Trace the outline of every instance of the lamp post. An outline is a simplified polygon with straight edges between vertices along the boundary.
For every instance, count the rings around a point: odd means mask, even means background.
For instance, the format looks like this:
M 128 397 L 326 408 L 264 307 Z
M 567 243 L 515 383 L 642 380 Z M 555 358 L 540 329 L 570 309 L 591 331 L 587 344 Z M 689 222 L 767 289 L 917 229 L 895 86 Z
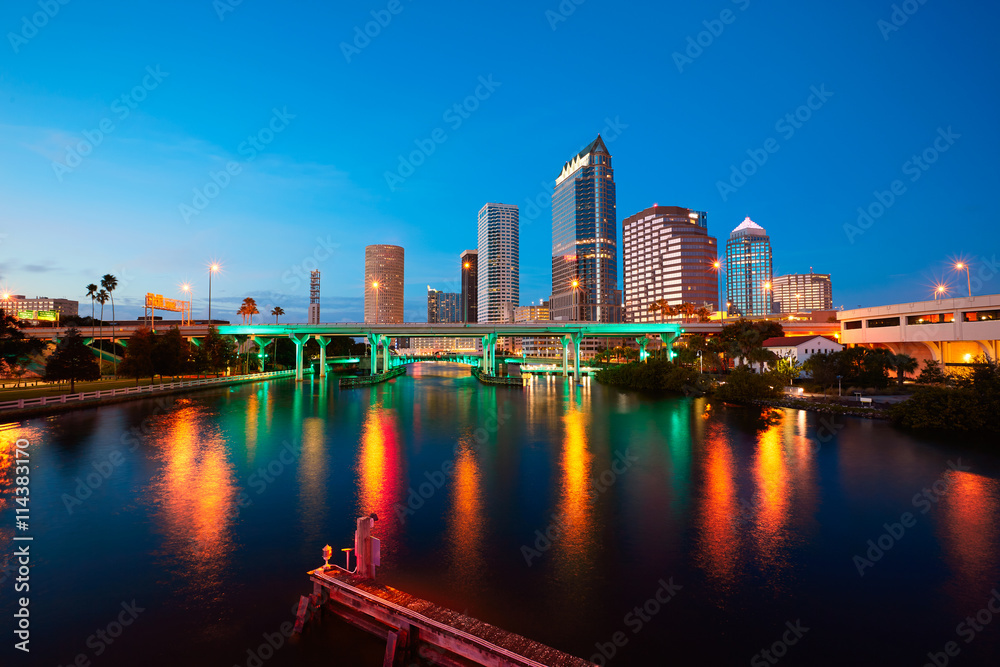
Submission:
M 938 300 L 939 296 L 947 293 L 948 289 L 949 288 L 945 285 L 940 284 L 935 287 L 934 294 L 934 300 Z
M 802 293 L 796 293 L 795 297 L 796 297 L 797 304 L 796 309 L 796 313 L 801 312 L 800 300 L 802 295 L 800 294 Z
M 375 301 L 374 320 L 374 324 L 378 325 L 378 296 L 379 284 L 377 280 L 372 282 L 372 286 L 375 292 Z
M 220 266 L 216 263 L 212 263 L 209 268 L 209 284 L 208 307 L 208 325 L 212 326 L 211 307 L 212 283 L 212 275 L 220 270 Z
M 765 281 L 763 284 L 763 289 L 766 297 L 771 289 L 771 281 Z M 768 312 L 764 314 L 768 315 L 772 314 L 770 305 L 769 304 Z M 765 298 L 765 301 L 769 301 L 769 299 Z
M 716 272 L 716 278 L 718 287 L 719 297 L 719 307 L 721 310 L 722 302 L 722 289 L 721 276 L 720 276 L 722 268 L 721 262 L 719 260 L 715 260 L 712 265 L 713 268 Z M 725 318 L 725 314 L 722 317 L 723 321 Z M 727 311 L 728 309 L 728 302 L 727 304 Z
M 468 322 L 468 300 L 465 298 L 463 298 L 463 322 Z M 463 274 L 463 283 L 462 288 L 464 293 L 466 287 L 466 283 L 468 280 L 468 276 Z M 471 266 L 470 262 L 467 261 L 463 263 L 463 268 L 466 272 Z M 469 291 L 471 297 L 471 286 Z
M 579 286 L 579 279 L 574 279 L 571 283 L 572 288 L 573 292 L 573 302 L 574 312 L 573 321 L 579 321 L 579 315 L 577 301 L 577 290 Z
M 187 309 L 188 313 L 187 322 L 188 325 L 192 324 L 191 303 L 192 303 L 191 296 L 191 287 L 188 283 L 181 284 L 181 289 L 186 295 L 188 299 L 187 304 Z M 182 327 L 185 323 L 183 309 L 182 311 Z
M 968 263 L 960 261 L 956 263 L 954 268 L 959 271 L 963 271 L 964 270 L 967 274 L 968 289 L 969 293 L 969 297 L 972 297 L 971 282 L 971 278 L 970 267 Z

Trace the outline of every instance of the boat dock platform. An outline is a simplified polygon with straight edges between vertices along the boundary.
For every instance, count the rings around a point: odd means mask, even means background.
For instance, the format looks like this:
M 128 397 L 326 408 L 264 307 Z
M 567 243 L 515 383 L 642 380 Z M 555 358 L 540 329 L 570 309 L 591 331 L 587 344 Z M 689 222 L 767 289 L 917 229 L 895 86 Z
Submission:
M 361 557 L 354 573 L 336 565 L 325 565 L 308 572 L 314 592 L 300 599 L 295 630 L 299 634 L 325 610 L 332 613 L 354 626 L 386 640 L 383 667 L 398 667 L 415 664 L 416 659 L 446 667 L 595 667 L 592 663 L 458 612 L 376 582 L 374 577 L 379 551 L 378 541 L 370 537 L 371 519 L 364 525 L 360 521 L 356 541 Z

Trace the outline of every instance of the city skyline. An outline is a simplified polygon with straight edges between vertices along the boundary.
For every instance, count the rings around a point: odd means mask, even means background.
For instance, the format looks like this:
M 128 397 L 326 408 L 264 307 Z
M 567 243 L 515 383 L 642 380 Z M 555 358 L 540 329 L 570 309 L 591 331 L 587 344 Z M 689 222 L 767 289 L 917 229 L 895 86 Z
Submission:
M 333 321 L 361 319 L 363 294 L 360 247 L 384 241 L 408 248 L 407 319 L 424 311 L 421 289 L 453 279 L 458 251 L 475 245 L 475 231 L 463 226 L 483 201 L 507 201 L 522 207 L 522 291 L 529 301 L 550 296 L 549 227 L 553 169 L 600 132 L 615 156 L 619 211 L 639 211 L 655 202 L 707 211 L 720 230 L 748 216 L 765 221 L 775 242 L 775 274 L 801 273 L 820 265 L 837 280 L 836 307 L 924 299 L 929 283 L 958 277 L 948 263 L 962 256 L 984 269 L 995 253 L 973 242 L 992 228 L 991 165 L 1000 140 L 992 115 L 998 92 L 962 63 L 991 61 L 985 29 L 1000 10 L 988 5 L 982 20 L 968 25 L 961 7 L 926 5 L 897 31 L 886 34 L 877 26 L 892 10 L 859 2 L 825 7 L 732 5 L 735 21 L 695 58 L 685 53 L 719 8 L 645 6 L 643 23 L 662 27 L 655 40 L 636 40 L 620 51 L 580 51 L 581 62 L 551 78 L 537 64 L 558 61 L 596 30 L 630 30 L 633 19 L 603 1 L 592 0 L 553 26 L 542 7 L 519 5 L 435 13 L 409 5 L 371 44 L 348 60 L 337 46 L 371 19 L 371 7 L 311 7 L 310 21 L 244 2 L 221 19 L 209 4 L 179 3 L 157 13 L 161 33 L 120 32 L 122 18 L 139 20 L 149 10 L 113 0 L 85 14 L 68 6 L 24 44 L 5 41 L 0 212 L 3 255 L 0 283 L 15 293 L 84 300 L 82 286 L 108 271 L 121 278 L 122 315 L 136 317 L 146 291 L 178 297 L 177 284 L 192 283 L 197 315 L 205 316 L 208 261 L 218 259 L 225 267 L 213 285 L 213 298 L 230 316 L 245 296 L 284 308 L 293 319 L 305 321 L 310 269 L 324 272 L 323 319 Z M 919 240 L 932 232 L 943 209 L 962 217 L 964 232 L 929 248 Z M 270 55 L 233 36 L 263 30 L 286 36 L 294 28 L 295 38 Z M 15 35 L 36 4 L 16 2 L 0 7 L 0 25 Z M 470 20 L 488 22 L 514 49 L 496 48 L 459 29 Z M 79 163 L 71 154 L 106 121 L 114 126 Z M 989 269 L 978 292 L 998 291 L 1000 271 Z M 851 266 L 879 266 L 878 281 L 853 274 Z M 393 111 L 400 94 L 414 100 L 404 119 Z M 826 46 L 846 40 L 858 46 L 851 54 Z M 907 229 L 901 253 L 883 253 Z M 672 103 L 678 99 L 697 99 L 698 113 Z M 37 229 L 55 230 L 45 244 L 36 243 Z M 454 237 L 445 242 L 430 230 L 444 226 Z M 604 88 L 596 99 L 591 91 L 596 77 Z M 431 136 L 439 127 L 447 140 L 435 143 Z M 659 63 L 653 76 L 639 62 Z M 199 211 L 183 219 L 181 204 Z M 447 78 L 427 75 L 451 67 Z M 388 186 L 386 173 L 404 180 Z

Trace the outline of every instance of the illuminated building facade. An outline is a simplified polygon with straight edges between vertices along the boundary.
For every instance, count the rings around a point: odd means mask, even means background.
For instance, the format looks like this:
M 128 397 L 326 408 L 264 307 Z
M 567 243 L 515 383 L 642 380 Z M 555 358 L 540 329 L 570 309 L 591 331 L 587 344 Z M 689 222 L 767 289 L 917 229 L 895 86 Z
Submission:
M 765 230 L 748 217 L 730 234 L 726 249 L 726 272 L 727 300 L 731 303 L 729 313 L 747 316 L 772 314 L 772 289 L 773 279 L 772 252 L 769 238 Z
M 718 250 L 716 239 L 707 234 L 707 213 L 680 207 L 655 205 L 625 219 L 623 223 L 623 249 L 625 316 L 627 322 L 647 322 L 662 321 L 662 316 L 649 308 L 658 301 L 665 300 L 670 305 L 677 306 L 684 302 L 715 310 L 718 305 L 718 273 L 714 267 Z
M 622 322 L 621 292 L 618 288 L 616 193 L 611 156 L 599 135 L 595 140 L 565 164 L 556 182 L 552 203 L 552 294 L 550 300 L 552 320 L 589 321 L 611 323 Z
M 517 206 L 498 203 L 486 203 L 478 213 L 478 293 L 476 313 L 478 322 L 499 322 L 510 321 L 513 307 L 519 303 L 519 210 Z
M 462 321 L 460 307 L 461 295 L 457 293 L 446 293 L 439 290 L 435 290 L 428 286 L 427 319 L 427 323 L 456 323 Z
M 816 274 L 811 272 L 807 274 L 792 274 L 774 277 L 772 284 L 774 313 L 785 313 L 808 312 L 833 309 L 831 274 Z
M 460 255 L 461 265 L 461 313 L 463 322 L 477 322 L 478 286 L 478 250 L 466 250 Z
M 366 245 L 365 256 L 364 321 L 375 323 L 402 323 L 404 319 L 404 248 L 393 245 Z

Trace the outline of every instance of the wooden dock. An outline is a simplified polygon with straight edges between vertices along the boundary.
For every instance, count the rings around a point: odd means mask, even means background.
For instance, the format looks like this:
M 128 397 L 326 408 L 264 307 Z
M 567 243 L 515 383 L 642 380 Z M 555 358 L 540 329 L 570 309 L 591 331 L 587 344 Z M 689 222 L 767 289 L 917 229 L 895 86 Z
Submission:
M 354 550 L 361 556 L 355 573 L 334 565 L 326 565 L 307 572 L 313 584 L 313 593 L 300 599 L 295 631 L 300 633 L 325 610 L 355 626 L 385 640 L 387 645 L 382 667 L 400 667 L 414 664 L 417 659 L 445 667 L 595 667 L 592 663 L 452 610 L 376 582 L 374 576 L 380 553 L 378 541 L 371 538 L 372 519 L 359 518 Z
M 481 382 L 485 384 L 504 386 L 523 387 L 526 378 L 522 377 L 502 377 L 489 375 L 485 373 L 478 367 L 472 365 L 470 373 L 474 376 Z
M 406 366 L 397 366 L 384 373 L 379 373 L 371 375 L 352 377 L 345 377 L 340 379 L 339 384 L 340 388 L 347 388 L 372 385 L 387 381 L 393 378 L 406 374 Z

